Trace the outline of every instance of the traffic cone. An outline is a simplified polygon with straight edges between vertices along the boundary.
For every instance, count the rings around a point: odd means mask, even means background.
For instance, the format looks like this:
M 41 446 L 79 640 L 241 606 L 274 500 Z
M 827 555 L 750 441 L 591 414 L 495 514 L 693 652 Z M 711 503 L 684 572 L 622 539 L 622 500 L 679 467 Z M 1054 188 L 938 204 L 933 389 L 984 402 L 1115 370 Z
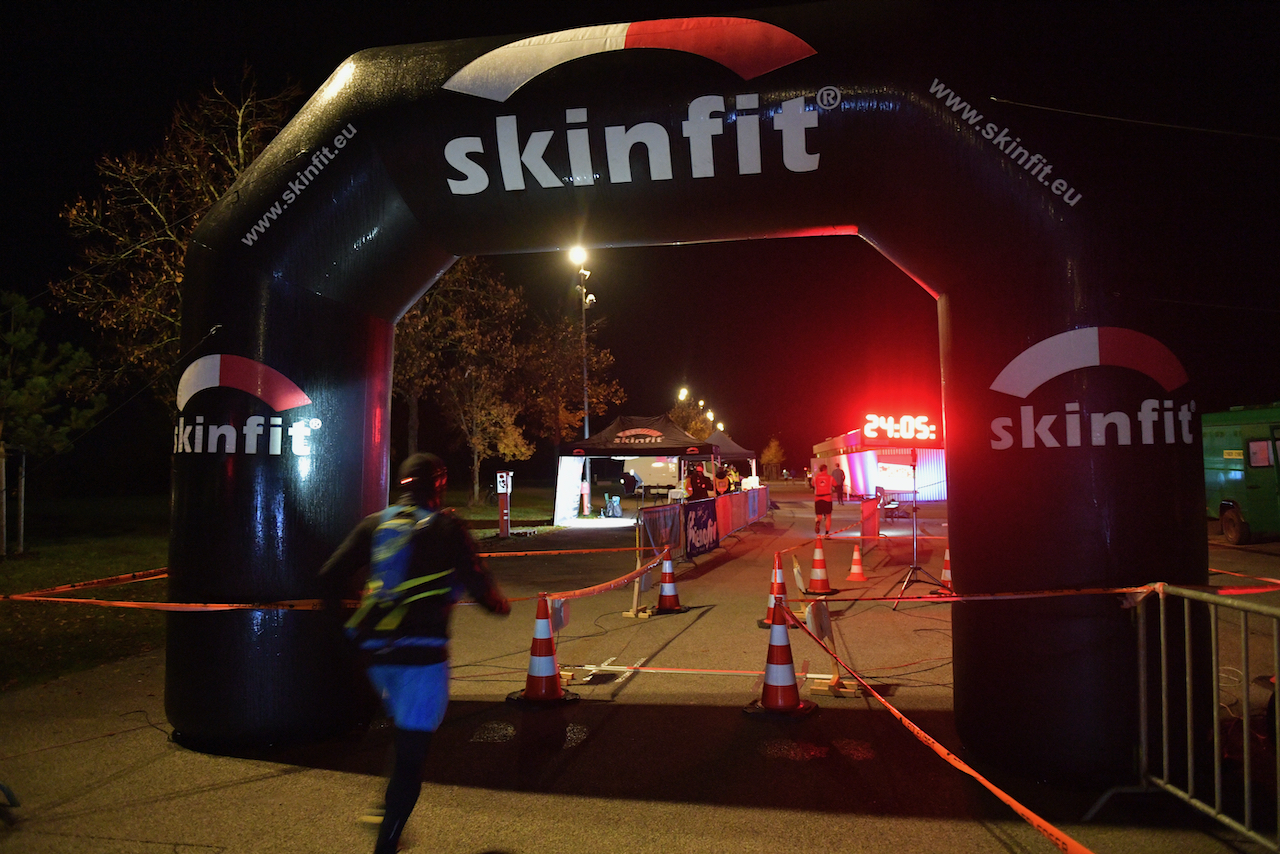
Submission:
M 799 716 L 813 712 L 817 707 L 814 702 L 800 699 L 786 626 L 787 618 L 783 612 L 784 604 L 778 603 L 774 607 L 762 696 L 744 707 L 744 713 L 768 713 L 792 716 Z
M 941 578 L 942 587 L 936 592 L 949 594 L 952 590 L 952 575 L 950 565 L 949 547 L 944 550 L 944 560 Z
M 664 550 L 660 586 L 660 593 L 656 612 L 660 614 L 673 613 L 682 613 L 688 611 L 688 607 L 681 607 L 675 583 L 673 564 L 669 547 Z
M 774 606 L 780 603 L 786 608 L 786 591 L 782 565 L 781 552 L 775 552 L 772 579 L 765 617 L 757 622 L 759 628 L 770 628 L 773 624 Z
M 565 702 L 579 699 L 577 694 L 564 691 L 560 682 L 560 675 L 555 656 L 555 646 L 550 623 L 550 607 L 545 594 L 539 594 L 534 633 L 531 645 L 530 659 L 525 690 L 507 695 L 507 701 L 546 702 Z
M 809 585 L 804 592 L 809 595 L 830 595 L 837 592 L 831 588 L 827 576 L 826 564 L 822 537 L 818 537 L 815 546 Z
M 863 570 L 863 563 L 859 545 L 855 544 L 855 548 L 851 564 L 850 571 L 845 581 L 852 581 L 863 582 L 867 580 Z

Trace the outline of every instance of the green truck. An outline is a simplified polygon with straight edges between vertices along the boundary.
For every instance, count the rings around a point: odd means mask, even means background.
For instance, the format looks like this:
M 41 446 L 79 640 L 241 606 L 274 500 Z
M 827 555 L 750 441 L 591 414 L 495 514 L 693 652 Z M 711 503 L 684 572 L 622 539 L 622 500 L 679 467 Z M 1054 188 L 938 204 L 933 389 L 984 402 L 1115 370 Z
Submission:
M 1268 406 L 1232 407 L 1229 411 L 1202 415 L 1202 427 L 1207 510 L 1209 517 L 1219 519 L 1225 540 L 1233 544 L 1245 544 L 1259 536 L 1280 534 L 1280 402 Z

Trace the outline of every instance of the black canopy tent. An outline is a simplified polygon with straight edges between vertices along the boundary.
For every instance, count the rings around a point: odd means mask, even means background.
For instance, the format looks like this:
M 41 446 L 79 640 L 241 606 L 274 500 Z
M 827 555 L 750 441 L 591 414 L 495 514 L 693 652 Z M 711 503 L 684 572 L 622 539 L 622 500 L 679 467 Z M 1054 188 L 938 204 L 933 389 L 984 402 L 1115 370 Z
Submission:
M 756 459 L 756 453 L 739 445 L 722 431 L 718 430 L 709 435 L 706 442 L 716 446 L 718 458 L 725 460 L 743 460 Z
M 699 441 L 678 426 L 666 415 L 651 417 L 620 416 L 602 430 L 579 442 L 561 445 L 560 456 L 600 457 L 627 456 L 644 456 L 691 457 L 716 455 L 719 451 L 712 440 Z
M 710 458 L 720 455 L 717 446 L 709 441 L 699 441 L 679 427 L 666 415 L 652 417 L 620 416 L 605 428 L 582 441 L 561 444 L 555 503 L 555 525 L 564 524 L 578 515 L 584 461 L 588 458 L 638 457 L 693 458 Z
M 705 442 L 714 446 L 714 451 L 705 455 L 690 455 L 689 460 L 712 460 L 718 464 L 724 462 L 745 460 L 750 462 L 751 466 L 750 474 L 753 478 L 756 474 L 756 453 L 739 445 L 721 430 L 716 430 L 710 434 Z

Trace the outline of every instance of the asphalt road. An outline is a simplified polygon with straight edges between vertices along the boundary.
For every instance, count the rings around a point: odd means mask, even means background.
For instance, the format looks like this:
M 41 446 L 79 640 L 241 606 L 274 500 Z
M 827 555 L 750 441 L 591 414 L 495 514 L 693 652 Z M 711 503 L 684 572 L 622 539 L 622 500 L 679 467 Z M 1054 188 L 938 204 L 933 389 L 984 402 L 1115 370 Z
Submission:
M 464 605 L 455 613 L 453 702 L 435 741 L 421 800 L 405 837 L 411 852 L 690 852 L 891 851 L 1048 852 L 1054 845 L 987 790 L 941 759 L 864 692 L 820 693 L 833 670 L 829 655 L 798 630 L 787 633 L 801 696 L 818 704 L 816 713 L 794 719 L 746 714 L 744 708 L 760 697 L 771 632 L 761 628 L 775 552 L 782 552 L 792 594 L 791 555 L 808 571 L 812 556 L 812 507 L 803 487 L 774 490 L 779 509 L 711 555 L 675 567 L 679 598 L 688 611 L 642 619 L 630 616 L 631 589 L 571 602 L 569 621 L 556 636 L 557 661 L 577 702 L 533 707 L 504 700 L 525 685 L 538 593 L 599 584 L 636 567 L 632 553 L 494 557 L 489 562 L 516 605 L 505 620 Z M 233 758 L 196 753 L 171 743 L 163 709 L 164 653 L 155 653 L 0 697 L 0 777 L 22 800 L 12 827 L 0 826 L 0 852 L 7 854 L 162 852 L 328 852 L 372 850 L 372 834 L 355 819 L 380 796 L 389 730 L 384 725 L 328 743 Z M 911 584 L 897 611 L 891 606 L 913 561 L 940 577 L 947 533 L 944 507 L 923 508 L 915 542 L 901 520 L 886 530 L 891 539 L 864 555 L 865 584 L 846 583 L 854 540 L 835 536 L 824 549 L 832 585 L 844 592 L 831 609 L 836 652 L 938 743 L 964 757 L 953 729 L 949 605 L 928 600 L 933 584 Z M 1089 824 L 1079 819 L 1099 793 L 1069 791 L 979 768 L 1093 852 L 1223 852 L 1260 850 L 1167 795 L 1117 794 Z M 573 531 L 483 543 L 486 550 L 623 547 L 633 540 L 633 531 Z M 1280 547 L 1235 548 L 1212 543 L 1210 565 L 1246 574 L 1280 576 Z M 855 519 L 850 507 L 837 511 L 837 527 Z

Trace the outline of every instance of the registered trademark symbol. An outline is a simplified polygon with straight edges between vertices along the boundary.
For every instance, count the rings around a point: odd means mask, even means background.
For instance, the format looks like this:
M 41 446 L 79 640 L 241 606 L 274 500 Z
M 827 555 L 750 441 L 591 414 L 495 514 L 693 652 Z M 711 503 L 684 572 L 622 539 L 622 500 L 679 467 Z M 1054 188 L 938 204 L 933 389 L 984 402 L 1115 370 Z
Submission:
M 320 418 L 311 418 L 309 427 L 314 430 L 320 428 L 322 423 Z
M 816 101 L 818 106 L 823 109 L 832 109 L 836 107 L 840 104 L 842 95 L 839 89 L 833 86 L 825 86 L 818 91 L 816 95 Z

